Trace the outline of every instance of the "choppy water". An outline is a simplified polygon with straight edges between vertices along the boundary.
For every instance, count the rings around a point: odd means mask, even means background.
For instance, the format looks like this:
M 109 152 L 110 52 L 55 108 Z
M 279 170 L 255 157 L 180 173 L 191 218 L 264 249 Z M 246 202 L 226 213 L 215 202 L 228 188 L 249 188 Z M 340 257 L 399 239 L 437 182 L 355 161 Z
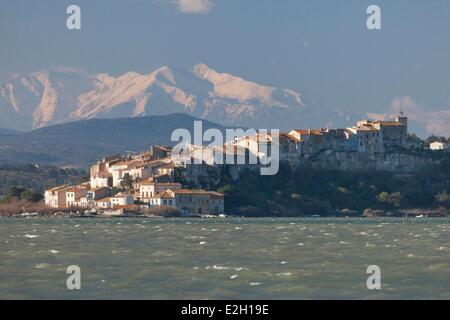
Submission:
M 46 299 L 53 298 L 76 299 L 133 299 L 308 299 L 312 298 L 363 299 L 402 298 L 425 299 L 450 299 L 450 219 L 228 219 L 152 219 L 0 219 L 0 299 Z M 81 269 L 81 291 L 66 289 L 66 267 L 77 264 Z M 382 290 L 368 290 L 366 268 L 370 265 L 378 265 L 381 269 Z

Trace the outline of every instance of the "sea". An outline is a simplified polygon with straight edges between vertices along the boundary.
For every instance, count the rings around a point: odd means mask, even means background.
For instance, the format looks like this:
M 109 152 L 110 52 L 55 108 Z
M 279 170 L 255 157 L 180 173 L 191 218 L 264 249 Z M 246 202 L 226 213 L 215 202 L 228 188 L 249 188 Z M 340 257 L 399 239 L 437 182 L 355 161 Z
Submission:
M 450 219 L 441 218 L 232 218 L 145 218 L 32 218 L 26 219 L 0 218 L 0 299 L 251 299 L 450 299 Z M 76 275 L 79 287 L 73 287 L 74 266 L 79 271 Z

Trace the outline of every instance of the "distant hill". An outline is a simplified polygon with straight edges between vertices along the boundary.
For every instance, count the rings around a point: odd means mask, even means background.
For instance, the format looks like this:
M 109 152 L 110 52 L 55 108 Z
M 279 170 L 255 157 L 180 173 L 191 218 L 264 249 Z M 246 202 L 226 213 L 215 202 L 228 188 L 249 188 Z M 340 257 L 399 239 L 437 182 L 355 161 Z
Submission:
M 19 132 L 14 130 L 8 129 L 0 128 L 0 135 L 11 134 L 18 134 Z
M 11 188 L 21 188 L 43 194 L 44 190 L 48 188 L 66 183 L 69 184 L 74 184 L 78 183 L 84 179 L 84 182 L 88 174 L 87 171 L 72 169 L 61 169 L 54 166 L 20 165 L 4 165 L 0 164 L 0 204 L 3 196 L 6 195 Z
M 175 145 L 170 140 L 172 131 L 178 128 L 184 128 L 192 132 L 194 121 L 199 119 L 185 114 L 178 113 L 164 116 L 149 116 L 136 118 L 96 119 L 73 122 L 51 126 L 24 133 L 17 132 L 13 134 L 0 134 L 0 163 L 27 164 L 46 164 L 79 168 L 87 166 L 105 156 L 111 154 L 146 150 L 151 144 Z M 216 128 L 220 130 L 225 130 L 222 126 L 203 120 L 203 129 Z

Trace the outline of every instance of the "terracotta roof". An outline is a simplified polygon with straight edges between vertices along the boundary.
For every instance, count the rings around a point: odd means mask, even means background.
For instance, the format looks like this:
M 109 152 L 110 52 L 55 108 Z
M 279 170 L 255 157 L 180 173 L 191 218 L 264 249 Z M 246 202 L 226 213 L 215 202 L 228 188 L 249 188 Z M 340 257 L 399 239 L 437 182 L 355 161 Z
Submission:
M 323 133 L 322 129 L 312 129 L 311 132 L 311 134 L 315 135 L 319 135 L 322 136 L 323 134 Z
M 53 192 L 58 191 L 62 191 L 62 190 L 71 188 L 73 187 L 67 186 L 59 186 L 55 187 L 51 189 L 50 189 L 46 191 Z
M 158 196 L 161 198 L 168 199 L 173 199 L 175 196 L 174 192 L 169 190 L 167 190 Z
M 119 162 L 113 165 L 114 167 L 119 166 L 127 166 L 125 167 L 130 168 L 139 166 L 143 164 L 143 161 L 139 160 L 127 160 L 129 161 L 125 161 Z
M 77 192 L 82 191 L 87 189 L 81 188 L 72 187 L 72 188 L 66 190 L 66 192 Z
M 183 194 L 202 195 L 206 195 L 219 196 L 224 194 L 212 191 L 208 191 L 200 189 L 182 189 L 178 190 L 175 190 L 174 193 L 177 194 Z
M 132 196 L 131 194 L 118 194 L 114 196 L 109 197 L 112 198 L 126 198 Z
M 384 126 L 404 126 L 404 124 L 394 121 L 378 121 L 380 122 L 376 122 Z
M 117 163 L 116 163 L 112 166 L 122 166 L 129 165 L 127 164 L 131 161 L 122 161 Z
M 375 128 L 370 125 L 365 125 L 358 127 L 355 129 L 362 131 L 379 131 L 379 130 Z
M 297 141 L 297 139 L 288 133 L 284 132 L 280 132 L 282 133 L 279 133 L 279 138 L 283 138 L 291 140 L 293 140 Z
M 323 135 L 322 131 L 319 129 L 294 129 L 293 131 L 297 132 L 298 134 L 305 135 Z
M 153 185 L 156 183 L 153 181 L 152 181 L 147 180 L 143 181 L 137 183 L 141 186 L 146 186 Z
M 103 172 L 99 172 L 93 176 L 95 177 L 93 178 L 108 178 L 109 175 L 107 171 Z
M 291 131 L 294 131 L 299 134 L 310 134 L 309 130 L 301 129 L 295 129 Z
M 224 194 L 217 192 L 209 192 L 209 193 L 212 199 L 213 198 L 218 199 L 222 199 L 224 198 Z
M 148 186 L 151 185 L 168 186 L 181 186 L 181 184 L 180 183 L 170 182 L 161 182 L 147 181 L 143 181 L 145 182 L 140 183 L 140 185 L 144 185 Z
M 173 162 L 169 162 L 171 163 L 167 163 L 157 167 L 158 169 L 162 168 L 163 169 L 169 168 L 170 169 L 175 168 L 175 166 Z

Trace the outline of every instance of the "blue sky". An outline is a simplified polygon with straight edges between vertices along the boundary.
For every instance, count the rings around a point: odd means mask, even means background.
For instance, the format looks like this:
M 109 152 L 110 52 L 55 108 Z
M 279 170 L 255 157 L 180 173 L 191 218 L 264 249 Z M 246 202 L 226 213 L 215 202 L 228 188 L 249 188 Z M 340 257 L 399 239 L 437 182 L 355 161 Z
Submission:
M 139 72 L 148 72 L 163 64 L 188 68 L 200 61 L 219 71 L 228 72 L 259 83 L 288 88 L 301 92 L 305 103 L 319 112 L 323 108 L 341 110 L 345 113 L 389 113 L 395 101 L 408 102 L 407 110 L 418 113 L 417 107 L 427 115 L 450 110 L 450 0 L 392 0 L 388 1 L 340 0 L 150 0 L 67 0 L 1 0 L 0 5 L 0 80 L 5 80 L 17 73 L 25 73 L 61 66 L 82 68 L 89 72 L 105 72 L 117 74 L 132 70 Z M 69 32 L 66 27 L 66 7 L 71 4 L 80 5 L 82 12 L 82 30 Z M 366 9 L 370 3 L 379 5 L 382 13 L 382 30 L 371 31 L 366 28 Z

